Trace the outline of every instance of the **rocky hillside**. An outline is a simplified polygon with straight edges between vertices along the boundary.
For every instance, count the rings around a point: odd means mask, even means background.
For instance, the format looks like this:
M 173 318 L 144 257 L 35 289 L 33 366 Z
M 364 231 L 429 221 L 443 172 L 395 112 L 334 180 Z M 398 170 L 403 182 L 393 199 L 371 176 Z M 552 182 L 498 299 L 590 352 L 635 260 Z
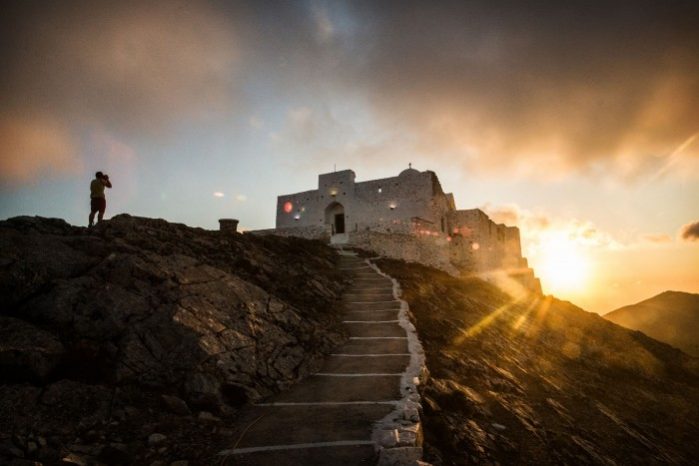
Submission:
M 150 464 L 153 457 L 175 460 L 184 458 L 206 465 L 204 446 L 221 440 L 220 435 L 234 435 L 217 425 L 217 417 L 234 418 L 237 406 L 283 389 L 314 370 L 327 352 L 343 339 L 335 306 L 346 281 L 336 268 L 336 252 L 321 243 L 299 239 L 226 234 L 155 220 L 121 215 L 88 230 L 54 219 L 20 217 L 0 222 L 0 464 L 29 457 L 51 464 L 63 457 L 78 464 L 93 462 Z
M 566 302 L 542 296 L 530 296 L 515 300 L 487 283 L 476 279 L 460 280 L 431 268 L 384 259 L 379 266 L 400 282 L 426 353 L 426 361 L 431 377 L 422 388 L 427 459 L 437 465 L 496 464 L 587 464 L 604 465 L 695 464 L 699 452 L 699 360 L 641 333 L 628 330 Z
M 622 307 L 605 315 L 606 319 L 628 328 L 640 331 L 654 338 L 681 349 L 691 355 L 699 357 L 699 294 L 671 291 L 667 291 L 658 295 L 635 304 Z

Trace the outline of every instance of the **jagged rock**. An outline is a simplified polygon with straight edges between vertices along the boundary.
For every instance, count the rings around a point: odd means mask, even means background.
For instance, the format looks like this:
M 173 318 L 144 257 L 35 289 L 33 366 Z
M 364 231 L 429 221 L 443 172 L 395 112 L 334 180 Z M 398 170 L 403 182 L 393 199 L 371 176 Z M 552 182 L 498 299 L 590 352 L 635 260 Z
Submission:
M 62 458 L 60 464 L 64 465 L 85 466 L 89 465 L 89 460 L 81 455 L 70 453 Z
M 415 465 L 417 461 L 422 460 L 422 447 L 405 447 L 401 447 L 381 449 L 379 453 L 379 458 L 377 466 L 400 466 Z
M 400 282 L 404 298 L 409 305 L 425 352 L 430 376 L 419 389 L 424 400 L 422 418 L 426 430 L 424 446 L 427 460 L 440 464 L 607 464 L 690 464 L 699 454 L 698 443 L 677 440 L 699 438 L 699 365 L 695 359 L 669 346 L 606 321 L 598 315 L 581 310 L 570 303 L 535 295 L 513 298 L 491 284 L 472 278 L 458 279 L 430 268 L 385 260 L 379 266 Z M 672 422 L 664 422 L 667 413 L 672 413 Z
M 155 446 L 161 443 L 167 439 L 167 438 L 168 437 L 163 434 L 158 433 L 154 433 L 148 436 L 148 445 L 151 446 Z
M 191 414 L 191 412 L 185 401 L 178 397 L 169 395 L 162 395 L 161 398 L 164 404 L 168 410 L 176 414 L 183 415 L 187 415 Z
M 27 454 L 31 456 L 35 454 L 38 450 L 38 444 L 32 441 L 28 441 L 27 444 L 26 450 Z
M 282 250 L 269 239 L 241 235 L 226 239 L 227 248 L 220 245 L 218 232 L 207 232 L 161 221 L 119 216 L 87 232 L 53 219 L 21 218 L 0 222 L 0 255 L 3 259 L 0 278 L 14 278 L 14 295 L 5 303 L 7 309 L 14 308 L 14 314 L 55 330 L 50 354 L 61 354 L 60 341 L 69 342 L 68 355 L 96 368 L 95 378 L 163 387 L 178 384 L 193 405 L 212 407 L 222 402 L 221 387 L 228 382 L 244 386 L 249 393 L 265 393 L 296 380 L 300 366 L 314 353 L 330 349 L 339 339 L 339 333 L 317 333 L 316 326 L 328 327 L 327 315 L 309 314 L 309 310 L 327 307 L 339 294 L 341 280 L 331 263 L 307 257 L 329 273 L 312 277 L 313 268 L 298 268 L 298 258 Z M 314 336 L 303 348 L 293 335 Z M 297 248 L 303 240 L 277 239 Z M 316 284 L 312 289 L 299 284 L 312 279 Z M 179 374 L 191 373 L 195 374 L 184 381 Z
M 40 329 L 29 323 L 12 317 L 0 316 L 0 371 L 3 375 L 3 379 L 16 380 L 44 381 L 59 364 L 64 353 L 64 347 L 56 337 L 48 332 Z
M 98 456 L 102 451 L 104 445 L 97 445 L 99 444 L 91 445 L 78 444 L 68 445 L 68 449 L 73 453 L 89 456 Z
M 244 234 L 231 236 L 159 220 L 119 215 L 90 229 L 73 227 L 60 220 L 24 217 L 0 221 L 0 368 L 4 379 L 0 383 L 0 431 L 13 432 L 26 425 L 39 425 L 52 445 L 38 449 L 40 456 L 52 449 L 50 463 L 84 460 L 77 451 L 75 458 L 57 455 L 63 445 L 79 443 L 76 439 L 93 430 L 108 438 L 93 439 L 109 451 L 111 442 L 138 443 L 137 448 L 146 448 L 143 438 L 149 432 L 134 428 L 137 421 L 162 409 L 186 416 L 190 407 L 223 415 L 243 404 L 272 394 L 304 377 L 344 337 L 340 330 L 341 307 L 335 305 L 347 280 L 336 267 L 337 252 L 319 242 L 290 238 L 258 237 Z M 160 398 L 162 394 L 178 393 L 184 400 Z M 128 463 L 142 457 L 130 450 Z M 8 371 L 9 367 L 21 367 L 22 371 Z M 12 381 L 3 376 L 13 372 Z
M 24 457 L 24 452 L 19 448 L 9 439 L 0 440 L 0 460 L 3 456 L 14 457 Z
M 195 373 L 188 378 L 184 385 L 184 389 L 187 395 L 189 401 L 192 405 L 200 407 L 216 407 L 220 401 L 220 384 L 214 376 L 203 373 Z
M 98 458 L 99 461 L 109 465 L 116 465 L 133 464 L 135 460 L 137 447 L 134 445 L 129 445 L 117 442 L 113 442 L 104 446 Z
M 203 411 L 199 413 L 198 418 L 199 420 L 209 422 L 219 422 L 222 420 L 211 413 L 206 411 Z

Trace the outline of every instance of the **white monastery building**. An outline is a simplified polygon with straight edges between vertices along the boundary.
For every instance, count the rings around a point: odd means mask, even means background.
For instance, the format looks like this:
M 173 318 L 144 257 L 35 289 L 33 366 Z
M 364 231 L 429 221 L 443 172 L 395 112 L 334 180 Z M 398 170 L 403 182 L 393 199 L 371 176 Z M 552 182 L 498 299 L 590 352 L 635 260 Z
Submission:
M 333 243 L 370 250 L 385 256 L 431 265 L 456 274 L 464 274 L 504 272 L 532 289 L 540 290 L 540 285 L 522 255 L 519 228 L 495 223 L 480 209 L 458 210 L 455 205 L 453 194 L 444 192 L 436 174 L 431 171 L 419 171 L 410 167 L 395 177 L 357 182 L 354 171 L 346 170 L 318 175 L 318 189 L 278 196 L 275 229 L 258 232 L 325 240 Z

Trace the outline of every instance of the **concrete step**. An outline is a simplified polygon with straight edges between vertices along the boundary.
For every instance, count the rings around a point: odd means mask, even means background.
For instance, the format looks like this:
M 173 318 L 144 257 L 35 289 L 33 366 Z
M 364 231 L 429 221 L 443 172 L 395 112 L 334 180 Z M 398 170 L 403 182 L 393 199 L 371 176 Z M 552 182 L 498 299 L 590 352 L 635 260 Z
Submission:
M 345 402 L 390 401 L 400 399 L 400 377 L 396 375 L 354 376 L 325 376 L 318 373 L 307 378 L 300 384 L 278 395 L 273 400 L 278 403 L 301 402 Z
M 321 371 L 323 373 L 394 373 L 403 372 L 406 368 L 410 360 L 410 355 L 400 354 L 399 355 L 377 356 L 331 356 L 325 363 Z
M 386 281 L 378 282 L 369 282 L 359 283 L 353 281 L 350 286 L 345 292 L 351 292 L 354 290 L 365 290 L 369 291 L 374 290 L 393 290 L 393 283 Z
M 354 340 L 352 339 L 334 350 L 333 353 L 338 354 L 352 354 L 356 355 L 377 354 L 404 354 L 408 353 L 408 348 L 407 339 L 383 339 L 361 340 Z
M 340 266 L 351 265 L 360 264 L 367 265 L 365 260 L 361 258 L 354 256 L 344 256 L 340 258 L 339 264 Z
M 221 454 L 219 464 L 267 466 L 375 465 L 377 459 L 371 435 L 375 423 L 384 418 L 394 409 L 401 396 L 400 390 L 401 376 L 410 361 L 405 330 L 397 322 L 401 303 L 394 299 L 392 281 L 378 274 L 357 257 L 341 256 L 340 269 L 353 277 L 352 284 L 343 297 L 343 324 L 350 335 L 349 340 L 333 350 L 333 354 L 326 359 L 319 373 L 310 376 L 295 386 L 239 413 L 244 430 L 236 434 L 235 444 Z
M 377 273 L 375 273 L 372 275 L 367 273 L 363 273 L 361 277 L 357 274 L 356 273 L 353 277 L 353 281 L 359 281 L 357 282 L 365 281 L 380 280 L 384 280 L 390 282 L 392 281 L 388 278 Z
M 400 302 L 395 300 L 387 301 L 360 301 L 350 302 L 348 301 L 344 303 L 345 310 L 347 311 L 380 310 L 400 309 Z
M 391 281 L 385 280 L 359 281 L 353 280 L 348 291 L 355 289 L 359 289 L 363 290 L 365 289 L 369 290 L 374 289 L 382 289 L 393 290 L 393 284 Z
M 392 289 L 389 293 L 388 291 L 378 292 L 369 291 L 350 293 L 345 293 L 342 299 L 346 302 L 370 302 L 379 301 L 377 302 L 394 300 Z
M 361 445 L 329 446 L 318 448 L 301 448 L 277 450 L 228 456 L 221 464 L 228 466 L 268 466 L 272 465 L 279 466 L 325 466 L 332 465 L 355 466 L 371 466 L 377 463 L 373 445 Z
M 396 323 L 370 322 L 372 323 L 343 323 L 344 327 L 348 329 L 350 337 L 403 337 L 406 335 L 405 330 Z
M 389 294 L 393 295 L 393 287 L 389 286 L 374 286 L 368 287 L 362 286 L 358 287 L 352 286 L 345 291 L 346 294 Z
M 343 314 L 343 320 L 352 321 L 377 321 L 396 320 L 398 317 L 398 309 L 393 310 L 379 311 L 374 310 L 372 311 L 348 311 Z
M 365 263 L 361 262 L 362 263 L 348 264 L 340 264 L 339 268 L 342 270 L 351 271 L 371 271 L 375 273 L 375 270 Z
M 378 278 L 386 278 L 374 271 L 369 269 L 365 270 L 367 271 L 357 271 L 353 272 L 353 277 L 357 279 L 362 279 L 371 278 L 369 279 Z
M 384 287 L 382 286 L 388 287 L 392 287 L 393 283 L 385 279 L 375 279 L 370 280 L 352 280 L 351 286 L 356 287 Z
M 324 442 L 366 440 L 371 438 L 373 423 L 390 413 L 394 407 L 389 404 L 344 404 L 342 405 L 317 405 L 255 406 L 240 415 L 250 427 L 238 443 L 237 448 L 247 448 L 268 445 L 289 445 Z

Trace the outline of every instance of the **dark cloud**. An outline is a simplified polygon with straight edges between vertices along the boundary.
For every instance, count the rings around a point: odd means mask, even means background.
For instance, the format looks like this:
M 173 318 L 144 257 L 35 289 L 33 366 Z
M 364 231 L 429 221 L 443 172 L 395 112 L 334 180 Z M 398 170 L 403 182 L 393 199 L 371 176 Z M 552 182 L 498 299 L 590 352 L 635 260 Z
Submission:
M 152 134 L 179 123 L 219 117 L 242 107 L 251 89 L 288 108 L 312 107 L 319 102 L 352 101 L 384 132 L 397 155 L 408 145 L 423 154 L 472 169 L 543 176 L 548 174 L 587 172 L 631 178 L 682 166 L 677 161 L 699 155 L 699 107 L 699 5 L 696 1 L 532 2 L 449 1 L 267 2 L 126 2 L 18 2 L 6 4 L 0 22 L 0 86 L 2 135 L 35 121 L 64 131 L 42 149 L 46 159 L 23 166 L 16 159 L 27 158 L 0 145 L 0 159 L 29 173 L 39 167 L 50 167 L 92 125 L 130 135 Z M 25 132 L 12 135 L 18 141 Z
M 699 221 L 695 222 L 689 223 L 681 227 L 680 231 L 680 235 L 683 240 L 688 241 L 699 241 Z
M 699 54 L 695 53 L 699 38 L 699 4 L 695 2 L 509 2 L 373 2 L 354 11 L 365 25 L 362 37 L 365 45 L 358 83 L 366 87 L 385 123 L 421 136 L 421 149 L 435 154 L 456 152 L 475 161 L 476 166 L 496 169 L 509 168 L 535 174 L 549 171 L 612 169 L 625 176 L 636 176 L 639 171 L 657 170 L 674 150 L 699 130 Z
M 77 153 L 76 143 L 67 127 L 54 119 L 41 116 L 36 116 L 30 119 L 0 117 L 0 173 L 2 177 L 18 183 L 26 182 L 32 179 L 36 174 L 49 169 L 55 173 L 70 173 L 81 169 L 82 165 Z M 16 156 L 21 153 L 21 157 Z
M 205 4 L 197 2 L 69 2 L 19 2 L 7 4 L 0 23 L 1 64 L 0 93 L 3 104 L 0 113 L 2 143 L 0 153 L 5 178 L 20 179 L 63 162 L 73 165 L 79 160 L 77 140 L 86 132 L 103 129 L 135 137 L 166 131 L 172 125 L 187 119 L 201 119 L 230 112 L 236 103 L 235 79 L 238 55 L 235 24 Z M 42 134 L 40 144 L 32 140 L 35 134 Z

